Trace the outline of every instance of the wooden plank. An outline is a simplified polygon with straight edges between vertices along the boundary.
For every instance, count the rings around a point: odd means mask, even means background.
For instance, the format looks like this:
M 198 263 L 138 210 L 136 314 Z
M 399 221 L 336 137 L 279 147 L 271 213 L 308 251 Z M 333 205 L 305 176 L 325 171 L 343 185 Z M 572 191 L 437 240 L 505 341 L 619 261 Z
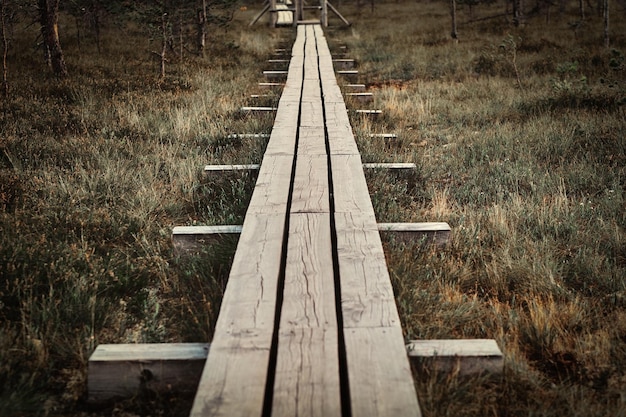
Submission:
M 220 164 L 216 165 L 205 165 L 204 172 L 208 174 L 214 173 L 218 173 L 232 171 L 258 171 L 261 165 L 258 164 Z
M 179 251 L 197 251 L 208 245 L 220 244 L 225 238 L 230 237 L 237 238 L 241 232 L 242 225 L 218 225 L 216 226 L 178 226 L 173 228 L 172 235 L 172 241 L 175 249 Z
M 346 93 L 346 97 L 358 100 L 362 102 L 372 102 L 373 100 L 373 93 L 367 92 L 360 92 L 356 93 Z
M 298 151 L 297 151 L 298 155 L 319 155 L 326 156 L 326 141 L 324 129 L 321 127 L 310 127 L 304 126 L 299 129 Z
M 196 390 L 208 351 L 208 343 L 169 343 L 167 344 L 104 344 L 98 345 L 90 357 L 88 364 L 88 401 L 94 403 L 104 402 L 119 398 L 127 398 L 135 396 L 146 390 L 162 394 L 173 392 L 181 393 L 192 392 Z
M 388 235 L 392 235 L 394 240 L 406 243 L 417 243 L 421 242 L 434 244 L 438 246 L 442 246 L 448 244 L 451 239 L 451 229 L 447 222 L 423 222 L 421 223 L 379 223 L 378 226 L 379 231 Z
M 404 344 L 402 332 L 399 326 L 374 328 L 366 327 L 344 329 L 348 363 L 361 364 L 361 366 L 348 366 L 349 380 L 356 382 L 350 385 L 350 396 L 353 416 L 390 416 L 419 417 L 421 414 L 412 378 L 411 371 Z
M 270 82 L 259 82 L 258 84 L 260 87 L 275 88 L 281 87 L 285 85 L 284 83 Z
M 398 137 L 397 134 L 389 133 L 381 133 L 379 134 L 370 134 L 370 138 L 374 138 L 391 139 L 395 139 Z
M 333 174 L 335 213 L 362 213 L 374 217 L 374 211 L 363 171 L 360 155 L 344 155 L 340 154 L 331 156 L 331 162 Z
M 252 107 L 245 106 L 240 108 L 241 112 L 247 113 L 264 112 L 273 112 L 277 111 L 277 107 L 263 106 Z
M 368 327 L 378 327 L 401 326 L 395 303 L 393 291 L 388 273 L 381 241 L 375 222 L 371 215 L 354 213 L 335 213 L 335 218 L 337 234 L 337 249 L 339 264 L 339 274 L 341 278 L 341 295 L 344 324 L 345 328 Z
M 487 373 L 499 375 L 503 372 L 504 362 L 503 354 L 494 339 L 462 339 L 458 340 L 442 339 L 440 340 L 411 340 L 406 347 L 411 361 L 418 367 L 427 368 L 431 371 L 444 373 L 455 372 L 462 376 L 466 376 Z
M 291 209 L 292 213 L 329 213 L 329 208 L 328 164 L 326 156 L 314 155 L 298 155 L 292 194 L 292 198 Z
M 272 412 L 272 416 L 286 416 L 337 417 L 341 416 L 341 407 L 339 382 L 337 329 L 308 328 L 306 329 L 294 329 L 287 332 L 281 332 L 279 339 L 279 350 Z
M 382 114 L 382 110 L 376 109 L 359 109 L 355 110 L 355 113 L 365 116 L 376 116 Z
M 263 70 L 263 75 L 268 79 L 274 80 L 279 79 L 286 79 L 288 72 L 289 71 L 283 70 Z
M 293 213 L 290 217 L 290 228 L 289 232 L 282 313 L 280 324 L 281 332 L 288 332 L 294 329 L 323 328 L 337 328 L 337 321 L 335 311 L 335 301 L 334 272 L 332 262 L 330 227 L 330 213 Z
M 364 163 L 363 166 L 364 169 L 383 170 L 416 170 L 417 168 L 416 163 Z
M 278 279 L 280 275 L 280 261 L 282 252 L 285 220 L 285 213 L 247 215 L 227 284 L 216 326 L 214 338 L 190 416 L 261 416 L 262 412 L 274 323 Z
M 244 133 L 236 133 L 234 134 L 230 134 L 226 137 L 229 139 L 268 139 L 270 136 L 270 134 L 260 133 L 254 133 L 250 134 Z
M 366 85 L 364 84 L 344 84 L 344 88 L 349 89 L 355 91 L 365 91 L 366 89 Z
M 355 60 L 353 59 L 347 59 L 343 58 L 341 59 L 337 58 L 332 60 L 333 64 L 333 66 L 337 69 L 346 70 L 353 69 L 355 66 Z
M 349 77 L 353 77 L 358 76 L 359 72 L 358 70 L 339 70 L 335 72 L 340 76 Z

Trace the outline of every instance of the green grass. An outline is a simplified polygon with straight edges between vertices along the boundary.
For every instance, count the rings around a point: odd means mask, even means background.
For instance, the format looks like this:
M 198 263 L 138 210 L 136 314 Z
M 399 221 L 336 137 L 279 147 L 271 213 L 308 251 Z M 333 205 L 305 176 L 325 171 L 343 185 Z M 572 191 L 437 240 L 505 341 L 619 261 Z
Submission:
M 414 162 L 419 167 L 414 175 L 396 178 L 384 173 L 367 174 L 378 221 L 447 221 L 453 228 L 452 243 L 444 249 L 385 242 L 385 250 L 407 339 L 494 337 L 506 356 L 503 377 L 466 379 L 416 370 L 416 387 L 426 416 L 494 415 L 585 416 L 626 415 L 626 200 L 626 89 L 626 39 L 620 6 L 613 3 L 612 48 L 602 48 L 601 20 L 589 10 L 585 30 L 574 32 L 569 24 L 577 19 L 575 3 L 545 24 L 545 16 L 530 17 L 522 29 L 499 18 L 470 23 L 465 9 L 460 8 L 459 44 L 449 41 L 449 16 L 445 3 L 377 2 L 375 13 L 342 2 L 340 9 L 354 25 L 343 29 L 332 17 L 328 36 L 332 46 L 345 43 L 376 99 L 371 106 L 385 111 L 378 119 L 351 117 L 354 131 L 365 162 Z M 0 102 L 0 377 L 0 415 L 185 415 L 190 403 L 186 398 L 135 398 L 98 411 L 85 406 L 87 358 L 98 343 L 190 341 L 210 340 L 234 249 L 234 242 L 208 249 L 198 256 L 182 257 L 173 250 L 170 235 L 173 225 L 241 223 L 253 183 L 246 177 L 229 180 L 207 179 L 201 169 L 208 163 L 259 163 L 264 143 L 253 140 L 228 140 L 227 133 L 270 132 L 271 118 L 242 117 L 237 109 L 246 103 L 278 38 L 293 38 L 292 30 L 246 26 L 256 11 L 237 12 L 231 29 L 214 31 L 206 57 L 171 58 L 163 81 L 150 53 L 154 47 L 140 27 L 105 24 L 101 54 L 87 32 L 79 47 L 70 22 L 60 29 L 71 78 L 59 81 L 48 73 L 32 46 L 37 27 L 17 24 L 9 62 L 10 97 Z M 500 4 L 475 7 L 475 18 L 502 13 Z M 395 144 L 368 137 L 380 131 L 399 134 Z

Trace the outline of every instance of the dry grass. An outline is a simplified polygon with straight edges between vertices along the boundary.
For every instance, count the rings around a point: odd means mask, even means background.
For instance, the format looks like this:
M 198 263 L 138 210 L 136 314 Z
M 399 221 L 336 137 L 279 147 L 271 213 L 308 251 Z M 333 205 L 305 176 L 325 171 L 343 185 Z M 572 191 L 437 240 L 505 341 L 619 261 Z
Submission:
M 576 17 L 573 5 L 548 25 L 540 18 L 530 18 L 525 28 L 517 29 L 499 18 L 470 24 L 463 9 L 459 45 L 446 38 L 450 15 L 441 3 L 395 4 L 376 5 L 376 14 L 353 11 L 351 30 L 336 30 L 336 41 L 347 44 L 376 97 L 372 108 L 381 108 L 385 115 L 375 122 L 353 118 L 353 126 L 365 160 L 411 160 L 419 166 L 415 177 L 402 181 L 374 177 L 369 184 L 379 221 L 448 221 L 453 229 L 453 243 L 444 250 L 387 243 L 386 250 L 407 339 L 494 337 L 505 354 L 505 372 L 502 379 L 460 379 L 453 375 L 416 374 L 418 391 L 425 416 L 494 415 L 626 415 L 625 389 L 626 333 L 624 326 L 626 284 L 625 217 L 626 144 L 624 39 L 616 16 L 612 50 L 601 47 L 601 21 L 594 15 L 587 20 L 585 33 L 574 36 L 567 23 Z M 368 137 L 373 131 L 399 134 L 395 146 Z M 480 6 L 474 11 L 485 16 L 501 12 L 496 7 Z M 381 15 L 416 17 L 387 24 Z

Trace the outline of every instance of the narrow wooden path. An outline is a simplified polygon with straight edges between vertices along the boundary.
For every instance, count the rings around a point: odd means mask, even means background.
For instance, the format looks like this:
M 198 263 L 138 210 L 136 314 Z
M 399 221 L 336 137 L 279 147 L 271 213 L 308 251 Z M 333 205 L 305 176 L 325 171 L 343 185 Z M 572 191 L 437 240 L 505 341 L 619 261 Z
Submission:
M 211 346 L 192 410 L 192 416 L 419 416 L 420 412 L 400 324 L 374 213 L 363 172 L 362 163 L 350 125 L 344 101 L 334 74 L 332 59 L 320 25 L 301 25 L 294 44 L 287 79 L 276 114 L 275 122 L 242 229 Z

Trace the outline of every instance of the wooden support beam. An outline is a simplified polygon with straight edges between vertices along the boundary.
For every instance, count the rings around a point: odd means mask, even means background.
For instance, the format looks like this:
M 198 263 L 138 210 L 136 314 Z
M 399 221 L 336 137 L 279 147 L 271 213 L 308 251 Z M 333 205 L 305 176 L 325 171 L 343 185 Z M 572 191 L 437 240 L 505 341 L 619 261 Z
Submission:
M 256 15 L 249 25 L 249 26 L 253 26 L 270 8 L 271 6 L 270 2 L 266 0 L 264 4 L 264 7 L 260 13 Z
M 332 60 L 334 68 L 337 69 L 346 70 L 353 69 L 355 66 L 355 60 L 353 59 L 347 59 L 343 58 L 341 59 L 334 59 Z
M 415 365 L 432 371 L 445 373 L 456 372 L 462 376 L 467 376 L 486 373 L 497 375 L 502 374 L 504 365 L 503 355 L 494 339 L 461 339 L 457 340 L 443 339 L 441 340 L 412 340 L 407 345 L 407 351 L 410 359 Z
M 258 171 L 261 165 L 257 164 L 224 164 L 222 165 L 206 165 L 204 168 L 204 172 L 209 174 L 213 173 L 232 172 L 237 172 Z
M 178 226 L 173 228 L 172 235 L 172 241 L 176 250 L 183 252 L 190 252 L 197 251 L 203 247 L 210 245 L 219 244 L 225 238 L 229 236 L 238 238 L 241 233 L 242 225 L 219 225 L 217 226 Z
M 207 357 L 208 347 L 207 343 L 170 343 L 166 344 L 103 344 L 98 346 L 88 360 L 88 401 L 94 403 L 102 403 L 118 398 L 130 398 L 141 394 L 152 393 L 164 394 L 170 392 L 195 392 Z
M 241 107 L 240 111 L 246 113 L 263 112 L 274 112 L 278 109 L 275 107 Z
M 248 133 L 238 133 L 234 134 L 230 134 L 226 137 L 229 139 L 268 139 L 270 136 L 270 134 L 260 133 L 246 134 Z
M 338 75 L 349 77 L 347 76 L 358 76 L 359 72 L 358 70 L 340 70 L 336 71 Z
M 447 223 L 437 222 L 426 222 L 424 223 L 378 223 L 377 227 L 380 232 L 388 235 L 393 234 L 395 239 L 409 243 L 414 243 L 423 240 L 436 244 L 438 246 L 447 244 L 450 239 L 451 228 Z M 196 249 L 202 245 L 217 243 L 224 236 L 241 234 L 242 225 L 226 225 L 224 226 L 179 226 L 174 228 L 172 234 L 172 238 L 176 247 L 181 250 Z
M 373 100 L 373 93 L 369 92 L 358 92 L 354 93 L 346 93 L 347 98 L 354 98 L 362 102 L 372 102 Z
M 417 243 L 422 241 L 440 246 L 444 246 L 448 244 L 451 238 L 451 229 L 447 222 L 424 222 L 420 223 L 378 223 L 378 231 L 387 235 L 392 235 L 394 240 L 406 243 Z
M 413 170 L 417 169 L 416 163 L 363 163 L 363 168 L 368 169 L 403 170 Z
M 361 115 L 368 116 L 376 116 L 382 114 L 382 110 L 368 109 L 359 109 L 354 111 L 356 112 L 356 113 Z
M 350 26 L 351 26 L 351 24 L 346 18 L 342 16 L 339 12 L 330 2 L 326 1 L 327 6 L 339 19 L 343 21 L 345 25 Z
M 364 84 L 346 84 L 342 87 L 356 91 L 365 91 L 366 89 L 366 85 Z
M 102 403 L 116 399 L 137 396 L 143 389 L 162 394 L 169 392 L 183 393 L 192 392 L 196 390 L 211 344 L 201 343 L 167 343 L 163 344 L 100 344 L 89 359 L 88 366 L 88 401 L 92 403 Z M 496 375 L 502 374 L 504 363 L 503 355 L 494 339 L 443 339 L 441 340 L 413 340 L 408 342 L 406 346 L 408 357 L 414 365 L 420 368 L 442 373 L 457 372 L 461 376 L 469 376 L 488 373 Z
M 397 135 L 392 133 L 382 133 L 378 134 L 370 134 L 371 139 L 372 138 L 391 139 L 397 139 Z
M 259 82 L 258 84 L 260 87 L 273 88 L 283 87 L 285 85 L 284 83 L 270 82 Z
M 286 79 L 288 72 L 289 71 L 283 70 L 264 70 L 263 72 L 264 76 L 268 79 L 274 80 L 279 79 L 281 80 Z

